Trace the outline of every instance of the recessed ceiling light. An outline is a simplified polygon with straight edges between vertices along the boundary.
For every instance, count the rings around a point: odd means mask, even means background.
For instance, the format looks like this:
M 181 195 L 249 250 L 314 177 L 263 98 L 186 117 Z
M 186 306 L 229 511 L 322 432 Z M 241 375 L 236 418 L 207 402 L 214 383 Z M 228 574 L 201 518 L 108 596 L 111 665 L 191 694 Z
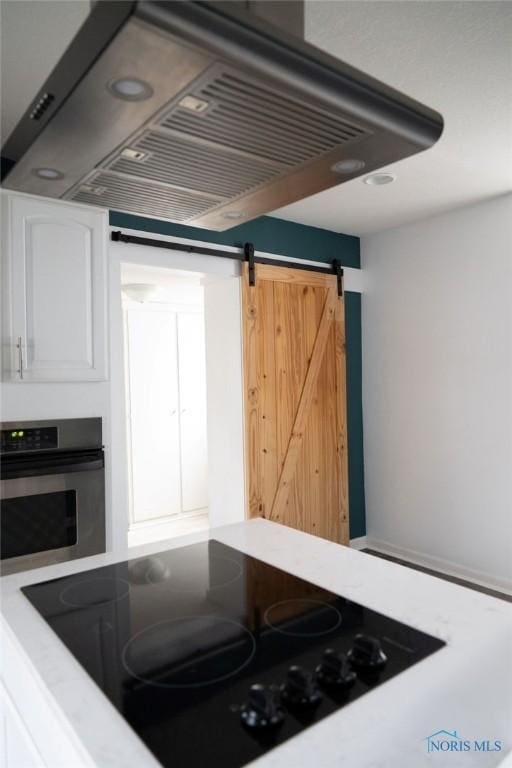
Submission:
M 331 169 L 333 171 L 340 174 L 348 174 L 356 172 L 363 169 L 365 167 L 365 163 L 363 160 L 355 158 L 350 158 L 339 161 L 332 166 Z
M 389 184 L 395 181 L 397 177 L 391 173 L 377 173 L 379 174 L 374 174 L 365 178 L 364 183 L 368 185 L 377 186 Z
M 137 101 L 147 99 L 153 95 L 153 89 L 147 82 L 134 78 L 121 78 L 109 82 L 107 86 L 111 93 L 118 98 L 130 101 Z
M 223 218 L 228 219 L 234 220 L 242 218 L 244 215 L 244 213 L 240 211 L 228 211 L 222 214 Z
M 46 168 L 38 168 L 33 170 L 34 174 L 39 177 L 46 180 L 54 180 L 62 178 L 64 174 L 56 169 L 52 168 Z

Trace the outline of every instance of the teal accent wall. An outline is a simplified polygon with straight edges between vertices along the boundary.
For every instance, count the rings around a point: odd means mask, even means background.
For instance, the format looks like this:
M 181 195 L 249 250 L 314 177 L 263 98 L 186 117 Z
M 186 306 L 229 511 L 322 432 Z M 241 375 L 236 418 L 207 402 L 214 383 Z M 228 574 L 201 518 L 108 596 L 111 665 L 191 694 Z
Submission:
M 361 294 L 347 291 L 345 295 L 346 351 L 347 398 L 348 462 L 349 488 L 350 528 L 350 538 L 356 538 L 366 535 L 364 472 L 363 439 L 362 380 L 361 303 Z
M 262 217 L 232 228 L 224 232 L 218 232 L 117 212 L 110 212 L 110 226 L 169 236 L 187 238 L 215 244 L 240 247 L 246 242 L 252 242 L 256 250 L 270 253 L 322 262 L 331 262 L 336 257 L 344 267 L 360 268 L 360 245 L 359 238 L 327 230 L 295 223 L 271 217 Z M 347 399 L 349 470 L 350 537 L 355 538 L 366 534 L 364 480 L 362 412 L 361 314 L 361 295 L 346 291 L 345 298 L 346 328 Z

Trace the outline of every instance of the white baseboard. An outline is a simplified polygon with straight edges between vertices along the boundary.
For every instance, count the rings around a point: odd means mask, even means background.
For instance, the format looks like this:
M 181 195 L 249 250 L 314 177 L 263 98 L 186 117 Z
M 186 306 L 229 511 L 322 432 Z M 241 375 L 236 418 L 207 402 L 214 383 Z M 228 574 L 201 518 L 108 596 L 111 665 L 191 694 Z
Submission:
M 367 535 L 365 546 L 370 549 L 408 561 L 414 564 L 474 583 L 478 585 L 512 595 L 512 580 L 466 567 L 455 562 L 396 545 Z
M 351 539 L 350 540 L 350 547 L 356 549 L 360 550 L 365 548 L 368 546 L 367 543 L 367 538 L 366 536 L 363 536 Z

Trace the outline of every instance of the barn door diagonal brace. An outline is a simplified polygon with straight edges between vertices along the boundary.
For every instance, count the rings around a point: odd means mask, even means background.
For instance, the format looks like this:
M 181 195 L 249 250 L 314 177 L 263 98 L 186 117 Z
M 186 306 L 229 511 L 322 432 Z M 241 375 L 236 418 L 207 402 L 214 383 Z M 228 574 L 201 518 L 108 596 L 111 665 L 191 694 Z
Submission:
M 337 291 L 338 297 L 343 297 L 343 271 L 340 261 L 336 259 L 332 263 L 333 271 L 335 272 L 337 279 Z
M 249 286 L 255 286 L 255 258 L 254 245 L 251 243 L 244 243 L 244 253 L 245 259 L 248 263 L 248 274 Z
M 309 364 L 304 381 L 288 444 L 271 509 L 270 520 L 280 520 L 287 502 L 291 482 L 295 473 L 296 466 L 303 441 L 306 423 L 314 395 L 315 387 L 325 352 L 328 338 L 334 317 L 336 300 L 333 291 L 328 291 Z

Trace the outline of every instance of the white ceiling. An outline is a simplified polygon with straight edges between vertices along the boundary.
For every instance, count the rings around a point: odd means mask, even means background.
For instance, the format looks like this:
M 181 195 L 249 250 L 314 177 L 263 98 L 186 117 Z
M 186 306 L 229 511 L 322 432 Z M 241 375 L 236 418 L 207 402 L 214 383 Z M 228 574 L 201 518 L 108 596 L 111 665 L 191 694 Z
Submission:
M 359 0 L 353 3 L 337 0 L 308 0 L 306 11 L 306 37 L 310 42 L 440 111 L 445 118 L 445 131 L 435 148 L 389 167 L 398 177 L 393 185 L 372 188 L 357 179 L 277 211 L 274 215 L 290 220 L 358 235 L 392 227 L 509 191 L 512 187 L 512 2 L 444 0 Z M 0 6 L 2 25 L 2 136 L 6 137 L 88 13 L 89 0 L 2 0 Z
M 121 268 L 121 282 L 122 286 L 137 284 L 152 285 L 156 289 L 147 301 L 151 303 L 159 303 L 202 306 L 204 301 L 204 292 L 201 276 L 196 273 L 188 273 L 184 275 L 182 271 L 128 263 L 122 263 Z
M 407 1 L 397 2 L 378 1 L 346 2 L 314 0 L 307 5 L 306 34 L 308 41 L 441 112 L 446 123 L 442 137 L 432 149 L 386 168 L 397 174 L 397 181 L 388 186 L 368 186 L 357 179 L 277 211 L 274 215 L 295 221 L 359 235 L 389 228 L 512 190 L 512 2 Z
M 202 275 L 197 273 L 189 272 L 184 274 L 182 270 L 174 270 L 170 268 L 165 268 L 128 263 L 121 263 L 121 281 L 122 285 L 133 283 L 144 283 L 162 286 L 169 286 L 178 284 L 191 286 L 194 288 L 201 288 L 202 282 Z

